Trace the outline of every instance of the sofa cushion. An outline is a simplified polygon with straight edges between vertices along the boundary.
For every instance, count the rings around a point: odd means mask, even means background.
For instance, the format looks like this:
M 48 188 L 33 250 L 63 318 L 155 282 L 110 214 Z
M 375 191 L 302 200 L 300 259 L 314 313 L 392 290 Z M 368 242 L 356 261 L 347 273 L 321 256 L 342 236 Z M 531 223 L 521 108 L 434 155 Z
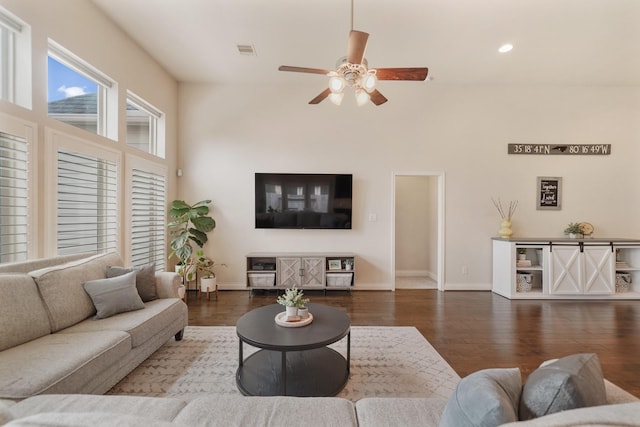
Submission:
M 638 420 L 640 412 L 640 402 L 629 403 L 583 408 L 569 410 L 526 421 L 517 422 L 506 424 L 500 427 L 583 427 L 587 426 L 596 427 L 602 427 L 607 426 L 614 427 L 636 427 L 640 424 Z
M 57 394 L 49 394 L 31 397 L 21 401 L 12 407 L 12 413 L 16 419 L 44 412 L 71 413 L 76 412 L 91 412 L 114 413 L 125 415 L 140 415 L 146 417 L 148 424 L 160 420 L 171 421 L 185 407 L 186 401 L 170 398 L 159 398 L 135 396 L 107 396 L 80 394 L 61 395 Z
M 186 306 L 180 299 L 174 298 L 169 299 L 158 299 L 144 304 L 146 309 L 124 313 L 105 319 L 91 318 L 69 328 L 59 331 L 62 333 L 73 333 L 112 330 L 113 331 L 123 331 L 131 334 L 132 347 L 135 348 L 143 344 L 149 339 L 153 337 L 170 326 L 178 319 L 186 317 Z
M 2 325 L 0 329 L 0 351 L 4 350 L 51 333 L 51 329 L 46 310 L 38 293 L 37 287 L 31 276 L 24 274 L 0 274 L 0 312 L 2 316 Z
M 607 404 L 605 387 L 599 360 L 596 354 L 574 354 L 540 367 L 531 373 L 524 385 L 519 410 L 520 420 L 526 420 L 565 410 Z
M 102 412 L 91 412 L 59 413 L 51 412 L 49 413 L 42 413 L 11 421 L 5 427 L 85 427 L 89 426 L 94 427 L 111 427 L 115 426 L 124 427 L 148 427 L 151 425 L 155 427 L 175 427 L 175 424 L 165 421 L 149 420 L 145 413 L 139 416 L 115 414 L 111 412 L 106 413 Z
M 0 401 L 0 426 L 2 426 L 10 421 L 15 418 L 10 406 Z
M 448 401 L 442 416 L 440 426 L 447 427 L 470 427 L 474 426 L 491 427 L 518 420 L 518 404 L 520 397 L 522 385 L 521 376 L 519 368 L 507 368 L 505 369 L 486 369 L 471 374 L 461 380 Z
M 118 266 L 109 266 L 106 271 L 106 278 L 116 277 L 132 271 L 136 271 L 136 288 L 143 302 L 151 301 L 157 298 L 155 268 L 155 264 L 151 264 L 143 267 L 131 267 L 127 268 Z
M 84 289 L 89 295 L 97 311 L 96 316 L 100 320 L 117 314 L 136 310 L 143 309 L 144 305 L 136 289 L 136 272 L 132 271 L 120 276 L 89 281 L 84 283 Z
M 13 399 L 21 399 L 41 393 L 67 393 L 79 390 L 93 379 L 97 372 L 101 372 L 126 356 L 131 349 L 131 340 L 129 334 L 119 331 L 97 331 L 99 332 L 68 334 L 59 333 L 48 335 L 18 346 L 0 352 L 0 398 Z
M 319 397 L 310 398 L 298 397 L 252 397 L 219 395 L 219 396 L 197 398 L 189 403 L 174 420 L 178 424 L 192 427 L 203 426 L 300 426 L 358 426 L 354 407 L 352 402 L 346 399 L 331 397 L 327 398 Z
M 355 403 L 359 427 L 386 427 L 390 426 L 417 427 L 438 427 L 440 418 L 447 401 L 442 398 L 435 397 L 433 398 L 362 398 Z
M 115 253 L 107 253 L 49 268 L 34 271 L 29 273 L 35 280 L 45 305 L 50 320 L 52 332 L 56 332 L 62 329 L 77 323 L 95 314 L 95 308 L 89 296 L 83 288 L 83 283 L 87 281 L 104 278 L 107 266 L 122 264 L 120 256 Z

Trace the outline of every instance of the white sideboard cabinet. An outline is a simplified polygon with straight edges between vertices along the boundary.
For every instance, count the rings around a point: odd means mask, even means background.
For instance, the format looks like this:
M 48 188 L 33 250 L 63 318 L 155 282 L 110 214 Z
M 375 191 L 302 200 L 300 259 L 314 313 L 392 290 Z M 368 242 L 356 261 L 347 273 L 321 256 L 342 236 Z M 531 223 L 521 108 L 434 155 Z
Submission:
M 572 299 L 640 299 L 640 240 L 624 239 L 572 239 L 552 238 L 548 239 L 536 238 L 493 238 L 493 292 L 511 299 L 539 299 L 543 298 Z

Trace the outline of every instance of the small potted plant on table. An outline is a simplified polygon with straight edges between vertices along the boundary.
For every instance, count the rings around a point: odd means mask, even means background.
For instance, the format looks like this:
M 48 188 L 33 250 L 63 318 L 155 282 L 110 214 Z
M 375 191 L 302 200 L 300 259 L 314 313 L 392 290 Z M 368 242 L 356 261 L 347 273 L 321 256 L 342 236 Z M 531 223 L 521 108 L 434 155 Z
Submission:
M 287 320 L 288 320 L 298 317 L 298 307 L 304 307 L 309 301 L 309 299 L 303 297 L 303 290 L 296 288 L 294 285 L 293 287 L 285 290 L 285 293 L 277 298 L 277 303 L 285 306 Z

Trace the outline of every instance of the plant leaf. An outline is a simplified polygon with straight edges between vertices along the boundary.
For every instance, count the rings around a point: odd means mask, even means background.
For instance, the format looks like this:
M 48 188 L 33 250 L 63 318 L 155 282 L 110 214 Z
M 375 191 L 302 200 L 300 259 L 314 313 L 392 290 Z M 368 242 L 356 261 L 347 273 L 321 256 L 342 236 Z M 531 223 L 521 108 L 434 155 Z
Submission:
M 192 223 L 197 230 L 205 233 L 213 230 L 216 225 L 214 220 L 210 217 L 198 217 L 192 219 Z

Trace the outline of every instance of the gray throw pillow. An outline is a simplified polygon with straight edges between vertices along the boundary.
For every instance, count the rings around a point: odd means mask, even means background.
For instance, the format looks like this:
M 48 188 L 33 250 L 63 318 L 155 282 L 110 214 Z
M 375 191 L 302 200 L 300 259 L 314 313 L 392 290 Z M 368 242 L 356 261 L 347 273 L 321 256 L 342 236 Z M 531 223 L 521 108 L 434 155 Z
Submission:
M 107 267 L 106 276 L 107 278 L 116 277 L 128 273 L 132 271 L 136 271 L 136 288 L 143 302 L 151 301 L 157 299 L 155 272 L 155 263 L 141 267 L 129 267 L 129 268 L 117 266 L 111 266 Z
M 540 367 L 531 373 L 524 385 L 519 410 L 520 420 L 527 420 L 566 410 L 607 404 L 606 392 L 599 359 L 596 354 L 574 354 Z
M 521 374 L 519 368 L 499 368 L 482 370 L 471 374 L 461 380 L 448 401 L 440 421 L 440 427 L 494 427 L 505 423 L 518 421 L 518 407 L 522 386 Z
M 89 295 L 97 311 L 97 318 L 106 318 L 119 313 L 142 309 L 144 305 L 135 287 L 136 272 L 131 272 L 120 276 L 112 278 L 99 279 L 86 282 L 83 285 L 85 290 Z

